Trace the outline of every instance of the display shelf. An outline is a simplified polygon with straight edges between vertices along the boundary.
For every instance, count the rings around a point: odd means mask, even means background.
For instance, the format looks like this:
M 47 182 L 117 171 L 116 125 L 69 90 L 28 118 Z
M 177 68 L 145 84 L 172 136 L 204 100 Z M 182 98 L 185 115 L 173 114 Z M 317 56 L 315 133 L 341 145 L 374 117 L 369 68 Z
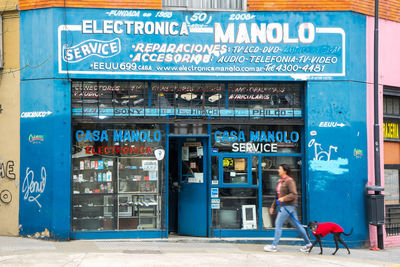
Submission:
M 74 205 L 73 208 L 84 208 L 99 207 L 115 207 L 112 205 L 92 205 L 94 206 L 87 205 L 81 206 L 83 205 L 76 206 L 78 205 Z
M 112 219 L 115 217 L 83 217 L 77 218 L 79 217 L 74 217 L 73 220 L 101 220 L 108 219 Z
M 260 169 L 263 171 L 271 171 L 278 172 L 278 169 Z M 295 171 L 298 172 L 302 170 L 300 169 L 291 169 L 291 171 Z
M 111 171 L 114 169 L 112 168 L 106 168 L 102 169 L 74 169 L 72 170 L 78 172 L 81 171 Z
M 81 166 L 73 169 L 72 190 L 80 193 L 72 193 L 73 205 L 73 213 L 72 228 L 81 231 L 85 229 L 130 229 L 157 228 L 157 223 L 159 223 L 160 210 L 159 189 L 159 181 L 161 175 L 158 168 L 159 161 L 156 160 L 154 156 L 140 156 L 136 157 L 118 157 L 108 158 L 96 157 L 73 159 L 75 166 Z M 101 183 L 107 188 L 114 190 L 110 192 L 106 190 L 102 192 L 94 193 L 84 193 L 84 190 L 99 190 Z M 144 166 L 143 160 L 151 160 L 150 166 Z M 94 164 L 103 166 L 103 169 L 93 168 Z M 87 206 L 88 199 L 94 204 Z M 111 175 L 105 178 L 105 174 L 111 172 Z M 134 220 L 128 224 L 127 219 Z M 97 179 L 101 172 L 100 181 Z
M 120 161 L 122 159 L 132 159 L 143 158 L 154 159 L 154 157 L 152 156 L 135 156 L 133 157 L 119 157 Z
M 114 181 L 73 181 L 74 184 L 89 183 L 111 183 Z
M 103 195 L 114 195 L 114 193 L 74 193 L 71 195 L 76 196 L 83 196 L 98 195 L 96 196 Z
M 275 194 L 271 194 L 265 195 L 263 193 L 262 198 L 273 198 L 274 199 L 276 197 Z M 299 194 L 298 197 L 297 195 L 298 200 L 302 198 Z
M 125 194 L 140 195 L 158 195 L 158 192 L 131 192 L 119 191 L 119 194 Z
M 256 196 L 221 196 L 218 198 L 225 199 L 254 199 L 258 197 Z

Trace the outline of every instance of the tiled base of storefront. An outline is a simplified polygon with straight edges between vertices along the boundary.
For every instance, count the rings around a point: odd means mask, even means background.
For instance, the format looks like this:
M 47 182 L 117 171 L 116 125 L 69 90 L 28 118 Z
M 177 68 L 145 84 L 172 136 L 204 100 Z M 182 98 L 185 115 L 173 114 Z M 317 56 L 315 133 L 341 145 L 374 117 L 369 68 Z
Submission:
M 132 239 L 94 239 L 90 241 L 109 242 L 161 242 L 182 243 L 226 243 L 247 244 L 245 243 L 252 244 L 268 244 L 273 242 L 273 238 L 213 238 L 201 237 L 179 236 L 169 236 L 171 237 L 159 239 L 161 238 Z M 294 238 L 281 238 L 280 244 L 285 245 L 301 245 L 304 243 L 302 239 Z
M 271 244 L 274 239 L 271 237 L 258 237 L 251 238 L 239 237 L 241 238 L 233 237 L 218 238 L 216 237 L 199 237 L 187 236 L 171 235 L 167 238 L 150 238 L 116 239 L 92 239 L 87 241 L 110 242 L 146 242 L 150 243 L 155 242 L 182 243 L 186 243 L 190 244 L 197 243 L 220 243 L 243 244 Z M 280 240 L 279 245 L 288 245 L 303 246 L 304 242 L 301 238 L 296 238 L 282 237 Z M 345 241 L 350 248 L 360 248 L 365 247 L 358 242 Z M 331 241 L 328 236 L 328 239 L 323 242 L 323 247 L 334 247 L 335 245 L 333 239 Z M 314 240 L 312 237 L 312 241 Z

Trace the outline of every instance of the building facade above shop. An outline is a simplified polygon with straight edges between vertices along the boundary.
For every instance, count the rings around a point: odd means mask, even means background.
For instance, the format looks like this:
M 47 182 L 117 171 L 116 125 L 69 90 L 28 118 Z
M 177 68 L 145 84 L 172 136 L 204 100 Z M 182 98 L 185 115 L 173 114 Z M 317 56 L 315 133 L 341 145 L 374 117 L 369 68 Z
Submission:
M 306 0 L 275 0 L 271 1 L 259 0 L 242 0 L 232 6 L 231 10 L 258 11 L 352 11 L 371 16 L 374 16 L 374 0 L 340 0 L 334 1 L 324 0 L 310 2 Z M 100 0 L 102 1 L 88 0 L 83 1 L 67 0 L 59 0 L 55 1 L 47 0 L 19 0 L 20 10 L 24 10 L 53 7 L 71 7 L 94 8 L 134 9 L 166 9 L 173 8 L 184 9 L 185 5 L 172 6 L 177 1 L 165 0 L 132 0 L 112 1 Z M 380 2 L 380 18 L 396 21 L 400 21 L 400 2 L 397 0 L 388 0 Z M 230 7 L 218 6 L 217 8 L 222 8 L 226 9 Z M 198 1 L 201 2 L 213 2 L 209 0 Z M 187 5 L 186 9 L 190 10 L 191 6 Z M 205 3 L 204 7 L 212 6 Z M 191 9 L 201 9 L 196 6 Z M 208 8 L 208 10 L 215 10 L 215 8 Z M 179 1 L 178 2 L 183 3 L 188 1 Z

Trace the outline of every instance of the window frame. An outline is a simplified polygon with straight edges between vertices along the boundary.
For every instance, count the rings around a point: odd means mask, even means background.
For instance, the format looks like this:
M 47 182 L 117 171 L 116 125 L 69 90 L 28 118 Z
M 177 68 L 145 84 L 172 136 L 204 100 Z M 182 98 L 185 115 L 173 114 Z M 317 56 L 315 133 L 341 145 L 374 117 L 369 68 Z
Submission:
M 241 9 L 237 9 L 217 8 L 199 8 L 189 7 L 189 3 L 187 7 L 179 6 L 168 6 L 165 4 L 166 0 L 162 0 L 162 10 L 171 11 L 224 11 L 239 12 L 243 12 L 247 11 L 247 0 L 240 0 L 242 3 L 242 7 Z M 209 1 L 211 2 L 213 0 L 199 0 L 202 1 Z M 187 0 L 188 3 L 191 0 Z

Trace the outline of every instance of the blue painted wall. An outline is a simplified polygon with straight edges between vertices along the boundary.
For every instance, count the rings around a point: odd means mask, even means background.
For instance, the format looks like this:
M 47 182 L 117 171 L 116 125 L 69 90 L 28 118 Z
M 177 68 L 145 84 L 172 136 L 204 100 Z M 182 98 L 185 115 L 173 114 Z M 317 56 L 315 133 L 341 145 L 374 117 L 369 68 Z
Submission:
M 365 17 L 349 12 L 192 12 L 170 12 L 172 18 L 160 18 L 155 10 L 140 10 L 137 17 L 123 17 L 110 15 L 110 10 L 100 9 L 75 9 L 52 8 L 21 12 L 21 66 L 30 66 L 22 70 L 22 79 L 56 78 L 121 79 L 223 80 L 294 80 L 298 79 L 319 80 L 341 80 L 345 79 L 362 80 L 363 76 L 357 69 L 361 66 L 359 61 L 366 57 L 361 54 L 362 39 L 365 39 Z M 207 45 L 217 45 L 226 47 L 216 49 L 208 60 L 188 63 L 154 62 L 134 59 L 142 52 L 134 50 L 140 43 L 165 44 L 181 44 L 198 45 L 203 48 Z M 283 28 L 288 27 L 287 38 L 299 38 L 298 27 L 304 23 L 310 23 L 314 26 L 315 37 L 311 43 L 289 43 L 282 40 L 276 44 L 261 43 L 258 38 L 255 44 L 249 39 L 238 37 L 239 28 L 251 38 L 252 23 L 260 28 L 262 23 L 266 25 L 277 23 Z M 125 26 L 115 28 L 118 33 L 87 33 L 84 28 L 102 31 L 103 21 L 138 22 L 177 23 L 176 29 L 181 29 L 183 25 L 188 25 L 188 34 L 167 35 L 141 33 L 139 29 L 137 34 L 128 33 Z M 297 56 L 292 65 L 296 65 L 296 71 L 285 70 L 284 66 L 277 71 L 279 65 L 286 65 L 275 63 L 275 70 L 267 70 L 263 62 L 256 63 L 256 56 L 260 60 L 265 60 L 265 56 Z M 337 62 L 326 63 L 324 69 L 305 71 L 301 67 L 314 65 L 309 60 L 304 63 L 300 59 L 301 55 L 310 57 L 317 56 L 337 56 Z M 83 56 L 88 47 L 102 44 L 115 45 L 116 50 L 112 53 L 106 49 L 102 52 L 96 51 Z M 226 34 L 228 28 L 232 28 L 232 39 L 215 43 L 220 39 L 215 37 L 216 28 L 215 24 L 221 24 L 222 35 Z M 109 71 L 97 69 L 98 63 L 115 63 L 118 69 Z M 245 57 L 244 63 L 217 62 L 230 56 Z M 260 67 L 260 69 L 220 70 L 219 67 Z M 121 69 L 121 63 L 135 63 L 137 68 L 129 70 Z M 189 27 L 197 23 L 204 32 L 200 33 Z M 169 54 L 158 49 L 147 54 Z M 192 51 L 185 53 L 191 56 L 200 54 L 204 56 L 209 53 L 197 53 Z M 276 52 L 261 52 L 265 48 L 277 48 Z M 191 70 L 190 67 L 209 67 L 214 69 Z M 248 19 L 239 20 L 233 19 L 237 15 L 245 15 Z M 139 70 L 140 66 L 152 67 L 151 71 Z M 165 70 L 164 67 L 184 67 L 177 70 Z M 76 54 L 67 58 L 68 52 L 77 50 Z M 205 15 L 205 21 L 198 21 L 200 14 Z M 186 52 L 169 52 L 174 55 L 178 54 L 182 55 Z M 243 47 L 235 52 L 235 47 Z M 68 25 L 66 30 L 62 25 Z M 89 25 L 83 22 L 90 21 Z M 254 49 L 260 49 L 256 53 Z
M 71 131 L 70 108 L 70 86 L 67 80 L 44 79 L 42 80 L 21 81 L 21 163 L 20 222 L 20 235 L 29 235 L 49 229 L 52 238 L 59 239 L 69 239 L 70 201 Z M 37 144 L 29 143 L 29 137 L 31 135 L 43 135 L 43 141 Z M 25 118 L 29 112 L 36 112 L 41 110 L 43 117 Z
M 60 24 L 74 25 L 80 24 L 83 19 L 110 19 L 105 14 L 110 10 L 96 9 L 72 9 L 50 8 L 21 12 L 21 106 L 21 112 L 44 111 L 52 113 L 42 118 L 21 118 L 21 181 L 23 181 L 28 169 L 28 185 L 32 179 L 32 170 L 34 175 L 33 181 L 43 185 L 42 167 L 45 167 L 46 183 L 43 192 L 36 191 L 25 196 L 21 182 L 20 207 L 21 235 L 27 235 L 49 229 L 53 238 L 68 239 L 70 228 L 71 109 L 70 102 L 70 78 L 111 79 L 148 79 L 215 80 L 278 81 L 282 80 L 299 81 L 307 80 L 305 104 L 305 141 L 306 159 L 304 163 L 307 185 L 307 218 L 310 220 L 338 222 L 347 231 L 354 227 L 354 234 L 347 238 L 353 246 L 360 246 L 367 238 L 367 226 L 365 220 L 363 191 L 367 178 L 366 118 L 365 29 L 366 22 L 364 16 L 349 12 L 248 12 L 257 17 L 243 23 L 258 22 L 289 22 L 298 25 L 303 22 L 312 22 L 320 27 L 342 28 L 346 37 L 345 46 L 346 72 L 344 76 L 306 76 L 302 75 L 268 76 L 262 74 L 250 76 L 204 75 L 157 76 L 144 73 L 112 74 L 58 73 L 58 41 L 57 30 Z M 62 36 L 71 47 L 83 41 L 81 34 L 65 31 Z M 232 13 L 210 12 L 215 21 L 226 22 Z M 153 40 L 160 41 L 160 37 L 148 36 L 124 38 L 133 42 Z M 28 141 L 29 134 L 45 135 L 44 141 L 39 144 L 33 144 Z M 174 12 L 174 16 L 181 23 L 187 16 L 191 17 L 194 12 Z M 338 43 L 338 37 L 325 37 L 320 34 L 319 43 Z M 70 70 L 87 69 L 87 65 L 68 63 Z M 202 38 L 197 34 L 194 40 L 200 43 L 210 43 L 209 37 Z M 335 127 L 320 127 L 321 122 L 340 123 Z M 126 46 L 121 52 L 121 58 L 129 58 L 129 50 Z M 113 39 L 113 35 L 104 36 L 88 35 L 102 40 Z M 103 60 L 96 56 L 90 56 L 87 63 Z M 328 152 L 332 145 L 329 161 L 326 154 L 319 152 Z M 177 42 L 178 39 L 169 38 L 167 41 Z M 180 41 L 190 41 L 183 36 Z M 146 12 L 155 15 L 155 11 L 142 11 Z M 112 18 L 134 20 L 135 18 Z
M 311 81 L 307 82 L 305 105 L 305 177 L 307 186 L 306 207 L 306 217 L 308 221 L 335 222 L 341 225 L 347 233 L 354 227 L 353 235 L 344 238 L 350 246 L 359 247 L 365 244 L 368 238 L 368 226 L 366 222 L 364 189 L 368 179 L 367 160 L 366 87 L 366 48 L 365 33 L 366 21 L 364 16 L 353 14 L 349 21 L 350 32 L 347 36 L 348 47 L 347 54 L 347 65 L 348 79 L 341 81 Z M 334 245 L 333 241 L 329 237 L 324 239 L 325 245 Z
M 346 237 L 346 241 L 350 239 L 354 246 L 361 246 L 367 238 L 367 229 L 364 200 L 364 188 L 368 180 L 367 165 L 367 153 L 366 108 L 365 100 L 366 98 L 365 85 L 360 83 L 346 82 L 310 82 L 307 88 L 307 93 L 306 148 L 306 162 L 307 202 L 307 220 L 315 220 L 319 222 L 335 222 L 341 225 L 346 232 L 350 232 L 351 228 L 355 228 L 351 237 Z M 332 127 L 323 127 L 329 125 L 324 122 L 329 122 Z

